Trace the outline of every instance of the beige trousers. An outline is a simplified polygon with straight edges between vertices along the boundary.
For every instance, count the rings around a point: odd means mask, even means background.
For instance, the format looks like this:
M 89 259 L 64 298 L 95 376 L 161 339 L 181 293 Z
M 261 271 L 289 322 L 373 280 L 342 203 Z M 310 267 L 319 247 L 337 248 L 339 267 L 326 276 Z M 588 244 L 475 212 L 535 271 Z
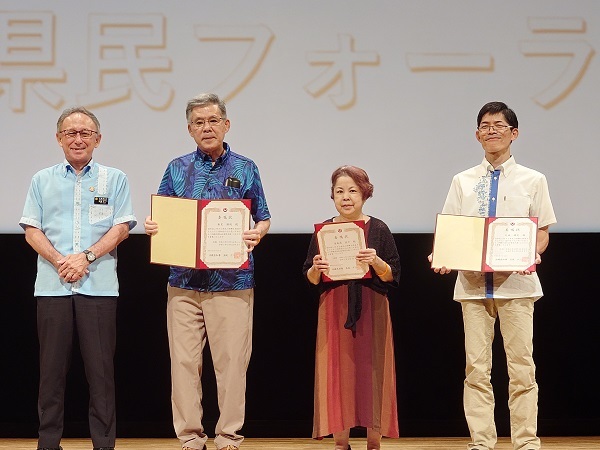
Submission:
M 246 375 L 252 348 L 253 289 L 216 292 L 201 292 L 168 286 L 167 322 L 171 364 L 173 421 L 176 434 L 182 445 L 202 450 L 208 438 L 203 429 L 202 389 L 201 382 L 203 348 L 208 338 L 216 377 L 220 415 L 215 430 L 215 444 L 218 449 L 231 445 L 239 447 L 244 438 L 237 433 L 244 423 L 245 413 Z
M 483 450 L 493 450 L 497 440 L 497 436 L 494 418 L 494 397 L 491 381 L 492 357 L 492 343 L 494 339 L 494 324 L 498 317 L 500 321 L 500 329 L 503 339 L 509 378 L 509 397 L 508 404 L 510 412 L 511 436 L 512 445 L 515 450 L 538 450 L 541 444 L 537 434 L 538 388 L 535 378 L 535 365 L 533 359 L 533 323 L 534 301 L 530 298 L 518 299 L 493 299 L 466 301 L 461 301 L 465 336 L 466 366 L 466 378 L 464 384 L 464 410 L 472 441 L 468 447 Z

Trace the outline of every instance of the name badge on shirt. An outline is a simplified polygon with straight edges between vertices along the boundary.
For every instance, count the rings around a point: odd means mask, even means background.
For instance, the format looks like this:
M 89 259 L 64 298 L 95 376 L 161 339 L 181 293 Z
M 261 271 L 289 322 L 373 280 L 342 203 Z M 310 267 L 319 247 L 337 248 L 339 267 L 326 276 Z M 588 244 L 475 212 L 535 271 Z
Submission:
M 239 189 L 241 187 L 241 183 L 239 179 L 232 177 L 228 177 L 225 181 L 225 186 L 237 188 Z
M 94 197 L 94 204 L 105 205 L 107 205 L 109 199 L 106 197 Z

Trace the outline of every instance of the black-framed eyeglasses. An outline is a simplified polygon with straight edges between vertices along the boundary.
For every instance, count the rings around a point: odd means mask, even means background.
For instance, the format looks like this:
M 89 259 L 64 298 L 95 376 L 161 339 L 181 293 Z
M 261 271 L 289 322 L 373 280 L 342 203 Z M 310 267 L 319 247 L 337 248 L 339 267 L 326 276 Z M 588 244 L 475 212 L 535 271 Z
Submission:
M 94 134 L 98 134 L 96 131 L 87 129 L 77 130 L 67 129 L 69 130 L 64 130 L 59 133 L 62 133 L 66 138 L 71 139 L 76 139 L 77 135 L 78 135 L 83 139 L 90 139 Z
M 490 132 L 491 128 L 495 129 L 497 132 L 502 133 L 508 129 L 510 129 L 515 128 L 509 125 L 501 123 L 496 123 L 498 124 L 483 124 L 478 127 L 478 131 L 482 133 L 486 133 Z

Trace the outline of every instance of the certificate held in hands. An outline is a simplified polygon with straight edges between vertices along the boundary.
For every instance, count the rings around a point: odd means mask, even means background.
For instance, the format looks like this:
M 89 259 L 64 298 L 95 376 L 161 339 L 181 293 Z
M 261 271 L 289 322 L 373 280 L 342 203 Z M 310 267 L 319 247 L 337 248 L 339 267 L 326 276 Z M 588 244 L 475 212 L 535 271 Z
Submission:
M 151 249 L 150 262 L 160 264 L 200 269 L 215 269 L 244 268 L 248 267 L 248 254 L 241 234 L 250 228 L 250 199 L 232 200 L 213 200 L 193 199 L 156 195 L 151 196 L 151 217 L 159 226 L 159 232 L 151 237 Z
M 367 278 L 371 278 L 371 276 L 368 264 L 357 261 L 356 257 L 360 249 L 366 249 L 366 243 L 364 231 L 365 223 L 363 220 L 351 222 L 330 222 L 315 224 L 315 228 L 319 252 L 322 256 L 329 264 L 329 270 L 327 274 L 322 274 L 323 281 L 335 281 Z
M 486 272 L 503 271 L 536 271 L 537 217 L 477 217 L 437 214 L 431 268 L 438 268 L 445 267 L 449 269 Z

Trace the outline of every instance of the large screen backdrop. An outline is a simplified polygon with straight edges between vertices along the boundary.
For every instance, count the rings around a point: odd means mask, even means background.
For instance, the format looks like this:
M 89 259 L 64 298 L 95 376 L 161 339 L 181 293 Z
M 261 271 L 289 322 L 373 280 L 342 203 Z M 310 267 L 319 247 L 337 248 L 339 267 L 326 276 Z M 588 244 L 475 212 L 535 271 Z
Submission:
M 386 221 L 394 232 L 432 232 L 454 173 L 478 164 L 484 155 L 475 137 L 476 113 L 487 101 L 504 100 L 519 116 L 520 135 L 511 148 L 518 162 L 547 174 L 558 221 L 554 231 L 600 231 L 600 211 L 596 197 L 600 148 L 596 131 L 600 117 L 600 9 L 597 1 L 532 0 L 482 1 L 415 0 L 363 1 L 333 0 L 175 1 L 141 0 L 89 2 L 74 1 L 4 0 L 0 8 L 0 157 L 2 162 L 0 233 L 20 232 L 18 224 L 31 176 L 39 169 L 61 162 L 63 154 L 54 137 L 57 118 L 65 107 L 82 104 L 96 113 L 101 123 L 102 141 L 94 155 L 95 161 L 119 168 L 129 175 L 137 217 L 141 220 L 150 212 L 150 194 L 155 193 L 168 161 L 196 148 L 186 129 L 185 101 L 200 92 L 216 92 L 227 101 L 231 129 L 226 138 L 234 150 L 253 159 L 259 166 L 273 219 L 272 232 L 311 233 L 313 223 L 335 215 L 328 184 L 331 171 L 345 163 L 366 168 L 375 186 L 374 197 L 367 202 L 365 211 Z

